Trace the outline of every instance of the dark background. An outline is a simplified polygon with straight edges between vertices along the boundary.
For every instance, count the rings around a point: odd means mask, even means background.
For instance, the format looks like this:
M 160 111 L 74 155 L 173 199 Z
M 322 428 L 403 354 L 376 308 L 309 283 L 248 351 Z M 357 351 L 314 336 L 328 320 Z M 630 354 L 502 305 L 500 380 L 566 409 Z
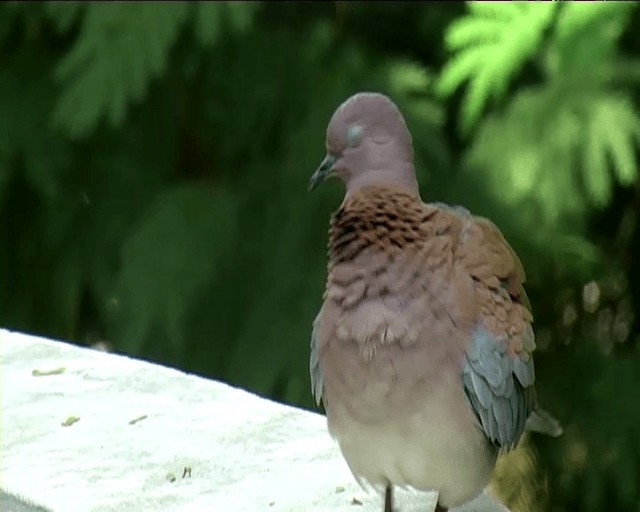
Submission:
M 346 3 L 159 3 L 1 2 L 0 15 L 0 325 L 149 359 L 238 385 L 278 400 L 313 409 L 308 374 L 309 336 L 324 286 L 326 233 L 330 213 L 338 206 L 343 191 L 336 181 L 309 195 L 305 189 L 310 175 L 324 155 L 324 129 L 336 106 L 361 89 L 386 92 L 400 107 L 412 132 L 423 199 L 461 204 L 494 220 L 523 259 L 536 320 L 539 399 L 566 426 L 562 439 L 531 437 L 499 464 L 493 488 L 515 511 L 639 511 L 640 507 L 640 332 L 638 324 L 640 233 L 640 180 L 638 171 L 640 59 L 640 12 L 635 3 Z

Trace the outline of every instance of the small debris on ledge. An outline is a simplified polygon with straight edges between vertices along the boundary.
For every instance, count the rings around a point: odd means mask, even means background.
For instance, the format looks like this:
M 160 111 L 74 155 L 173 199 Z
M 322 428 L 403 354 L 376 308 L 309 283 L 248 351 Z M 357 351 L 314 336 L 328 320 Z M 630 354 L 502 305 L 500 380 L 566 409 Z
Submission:
M 60 367 L 55 369 L 49 370 L 40 370 L 36 369 L 32 370 L 32 376 L 38 377 L 42 376 L 46 376 L 59 375 L 65 372 L 67 368 L 63 367 Z
M 81 420 L 79 419 L 81 418 L 74 416 L 70 416 L 60 424 L 62 425 L 60 426 L 67 427 L 71 426 Z

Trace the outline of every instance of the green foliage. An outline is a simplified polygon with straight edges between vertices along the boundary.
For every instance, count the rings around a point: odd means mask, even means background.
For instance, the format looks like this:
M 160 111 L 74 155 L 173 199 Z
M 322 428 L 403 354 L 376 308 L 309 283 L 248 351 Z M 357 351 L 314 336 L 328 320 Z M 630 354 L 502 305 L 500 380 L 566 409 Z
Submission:
M 237 231 L 235 224 L 237 206 L 231 194 L 222 192 L 214 193 L 192 185 L 187 185 L 170 189 L 158 195 L 122 242 L 122 266 L 115 284 L 114 300 L 123 316 L 114 318 L 116 329 L 121 329 L 119 339 L 135 352 L 141 352 L 140 343 L 148 337 L 150 328 L 156 321 L 161 332 L 165 332 L 173 350 L 177 353 L 184 343 L 185 327 L 184 318 L 187 307 L 201 287 L 215 276 L 217 259 L 232 247 Z
M 209 375 L 291 403 L 312 408 L 307 363 L 311 323 L 320 304 L 324 281 L 327 222 L 343 193 L 335 181 L 309 196 L 306 181 L 323 156 L 326 124 L 336 105 L 358 90 L 379 90 L 390 95 L 403 111 L 412 134 L 418 175 L 423 198 L 461 204 L 495 221 L 525 262 L 540 348 L 537 363 L 542 403 L 564 421 L 566 434 L 561 440 L 534 440 L 558 510 L 628 510 L 637 500 L 639 422 L 627 413 L 640 384 L 634 376 L 640 339 L 633 315 L 606 304 L 588 314 L 574 297 L 586 282 L 621 276 L 617 300 L 630 304 L 640 296 L 639 276 L 633 264 L 640 256 L 637 207 L 640 61 L 634 55 L 640 45 L 636 3 L 409 3 L 371 7 L 339 3 L 219 2 L 171 3 L 4 2 L 0 10 L 0 247 L 0 325 L 86 343 L 108 341 L 118 350 Z M 461 140 L 446 121 L 450 112 L 458 112 Z M 400 20 L 410 20 L 421 31 L 408 30 Z
M 208 45 L 216 41 L 224 25 L 228 24 L 231 31 L 243 31 L 249 27 L 257 4 L 247 3 L 200 2 L 192 6 L 181 2 L 169 2 L 158 4 L 147 2 L 98 2 L 85 5 L 81 2 L 49 2 L 46 9 L 59 31 L 67 31 L 81 12 L 85 10 L 78 39 L 56 68 L 56 78 L 62 83 L 64 92 L 59 99 L 53 119 L 72 137 L 90 133 L 104 115 L 113 126 L 118 126 L 123 120 L 129 104 L 141 100 L 150 82 L 164 72 L 170 50 L 192 7 L 195 11 L 196 34 L 202 43 Z
M 569 2 L 560 9 L 556 20 L 552 42 L 549 49 L 547 72 L 551 78 L 561 77 L 566 79 L 568 75 L 575 73 L 574 79 L 589 74 L 596 78 L 605 64 L 619 58 L 617 48 L 618 41 L 636 6 L 633 2 L 621 2 L 613 3 L 595 2 L 589 3 Z
M 164 71 L 168 53 L 187 14 L 188 4 L 173 2 L 158 4 L 143 2 L 124 3 L 116 2 L 98 2 L 88 4 L 79 37 L 69 52 L 60 62 L 56 71 L 56 77 L 64 87 L 54 115 L 56 122 L 72 136 L 91 132 L 104 114 L 114 126 L 122 123 L 129 102 L 141 100 L 149 82 Z M 53 10 L 52 14 L 64 13 L 58 26 L 65 26 L 77 7 L 72 3 L 70 8 Z
M 33 51 L 25 50 L 22 56 L 6 60 L 4 67 L 0 71 L 0 205 L 4 190 L 17 164 L 21 165 L 26 178 L 42 196 L 52 200 L 56 194 L 60 185 L 60 176 L 68 168 L 71 156 L 68 142 L 58 134 L 42 128 L 52 107 L 52 101 L 50 92 L 54 85 L 47 74 L 51 69 L 49 52 L 43 51 Z
M 584 274 L 599 258 L 597 250 L 583 238 L 576 237 L 590 208 L 609 205 L 616 182 L 626 187 L 636 181 L 638 176 L 637 148 L 640 144 L 640 117 L 631 95 L 639 82 L 617 83 L 615 70 L 637 66 L 640 62 L 622 58 L 617 47 L 635 3 L 568 3 L 556 8 L 555 4 L 516 4 L 505 10 L 475 2 L 469 5 L 470 14 L 451 24 L 446 38 L 449 48 L 458 52 L 444 68 L 437 84 L 442 93 L 449 94 L 468 77 L 470 82 L 461 106 L 461 122 L 464 132 L 477 121 L 488 96 L 503 97 L 507 82 L 514 79 L 523 62 L 530 58 L 541 64 L 542 81 L 522 88 L 498 109 L 489 112 L 484 123 L 480 124 L 465 159 L 467 170 L 484 175 L 483 182 L 497 200 L 520 212 L 511 229 L 521 233 L 530 225 L 544 226 L 544 236 L 531 236 L 530 241 L 542 250 L 551 238 L 560 241 L 555 246 L 563 260 L 575 252 L 568 240 L 578 241 L 581 256 L 576 267 Z M 546 41 L 542 40 L 546 29 L 549 34 Z M 466 67 L 461 62 L 473 63 Z
M 582 343 L 570 354 L 565 351 L 549 363 L 540 379 L 556 389 L 575 389 L 575 375 L 587 377 L 579 385 L 583 391 L 578 394 L 568 393 L 552 395 L 546 402 L 565 418 L 565 433 L 558 444 L 544 439 L 542 448 L 547 455 L 543 462 L 544 469 L 557 476 L 551 485 L 551 510 L 611 510 L 632 511 L 637 504 L 637 485 L 640 468 L 640 445 L 637 440 L 640 433 L 640 410 L 634 406 L 640 384 L 640 375 L 637 370 L 637 356 L 621 355 L 604 360 L 594 347 Z
M 86 6 L 86 3 L 81 1 L 67 1 L 63 2 L 53 1 L 49 1 L 45 3 L 45 11 L 47 15 L 51 20 L 58 31 L 62 33 L 68 32 L 76 21 Z
M 495 5 L 489 2 L 468 2 L 470 14 L 453 22 L 447 30 L 445 41 L 448 49 L 456 53 L 455 57 L 444 66 L 438 85 L 438 93 L 447 97 L 464 82 L 469 81 L 462 107 L 462 128 L 467 133 L 478 121 L 482 111 L 490 98 L 501 99 L 505 93 L 509 82 L 520 69 L 526 60 L 532 57 L 538 50 L 545 31 L 553 19 L 557 4 L 552 2 L 534 3 L 514 3 Z
M 6 37 L 7 37 L 16 21 L 20 16 L 25 7 L 24 3 L 16 2 L 3 2 L 0 6 L 0 41 L 4 41 Z
M 607 205 L 610 200 L 614 182 L 609 175 L 609 162 L 611 162 L 615 176 L 622 185 L 630 185 L 635 181 L 638 174 L 638 164 L 635 155 L 636 149 L 640 144 L 640 119 L 629 96 L 604 93 L 590 99 L 586 122 L 586 133 L 582 134 L 585 141 L 583 145 L 582 167 L 586 191 L 597 206 Z
M 249 29 L 252 23 L 254 14 L 259 4 L 254 2 L 198 2 L 195 6 L 196 11 L 195 16 L 195 33 L 201 43 L 207 46 L 216 42 L 223 33 L 224 28 L 233 32 L 240 33 Z
M 526 215 L 542 216 L 541 221 L 556 225 L 561 219 L 581 217 L 591 202 L 599 207 L 608 203 L 616 180 L 625 185 L 631 184 L 637 178 L 637 161 L 635 151 L 639 144 L 640 120 L 629 97 L 621 93 L 575 89 L 561 90 L 550 86 L 523 91 L 503 113 L 490 116 L 479 132 L 469 153 L 470 166 L 484 169 L 494 186 L 503 189 L 500 199 L 512 205 L 523 204 L 530 210 Z M 511 182 L 514 186 L 504 187 L 505 182 Z M 569 172 L 559 173 L 557 169 L 565 169 Z

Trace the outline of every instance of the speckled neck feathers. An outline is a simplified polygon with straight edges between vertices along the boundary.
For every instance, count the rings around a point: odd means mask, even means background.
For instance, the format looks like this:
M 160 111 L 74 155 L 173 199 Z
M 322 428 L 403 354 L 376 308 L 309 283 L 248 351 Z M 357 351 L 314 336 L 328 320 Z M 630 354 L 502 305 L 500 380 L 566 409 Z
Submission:
M 368 247 L 374 247 L 383 251 L 395 248 L 400 249 L 423 242 L 429 233 L 425 223 L 435 214 L 435 210 L 425 208 L 425 206 L 414 194 L 399 188 L 379 187 L 371 186 L 362 189 L 346 198 L 341 207 L 332 216 L 329 234 L 329 258 L 333 264 L 351 260 Z

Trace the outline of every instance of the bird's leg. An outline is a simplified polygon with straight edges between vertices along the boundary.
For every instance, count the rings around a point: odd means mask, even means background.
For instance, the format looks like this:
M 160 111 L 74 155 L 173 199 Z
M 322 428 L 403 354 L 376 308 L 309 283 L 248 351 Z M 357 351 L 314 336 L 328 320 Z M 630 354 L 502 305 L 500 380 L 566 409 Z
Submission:
M 434 512 L 448 512 L 448 509 L 446 508 L 441 507 L 438 503 Z
M 386 486 L 385 493 L 384 508 L 384 512 L 393 512 L 392 501 L 393 503 L 392 494 L 392 485 L 390 484 Z

